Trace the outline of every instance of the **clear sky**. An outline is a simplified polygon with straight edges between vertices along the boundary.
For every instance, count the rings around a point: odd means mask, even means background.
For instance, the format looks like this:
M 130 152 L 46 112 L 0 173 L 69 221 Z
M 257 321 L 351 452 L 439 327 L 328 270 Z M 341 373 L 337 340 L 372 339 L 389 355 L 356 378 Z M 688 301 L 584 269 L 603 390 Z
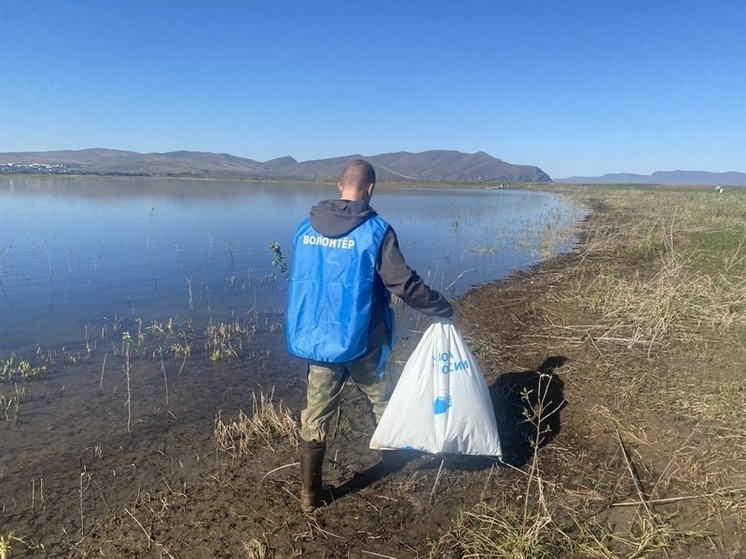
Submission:
M 289 154 L 300 161 L 348 155 L 450 149 L 471 153 L 480 150 L 511 163 L 537 165 L 554 178 L 622 172 L 647 174 L 659 170 L 746 171 L 746 2 L 739 0 L 209 0 L 1 0 L 0 5 L 0 152 L 53 150 L 98 147 L 145 152 L 188 150 L 228 153 L 261 161 Z

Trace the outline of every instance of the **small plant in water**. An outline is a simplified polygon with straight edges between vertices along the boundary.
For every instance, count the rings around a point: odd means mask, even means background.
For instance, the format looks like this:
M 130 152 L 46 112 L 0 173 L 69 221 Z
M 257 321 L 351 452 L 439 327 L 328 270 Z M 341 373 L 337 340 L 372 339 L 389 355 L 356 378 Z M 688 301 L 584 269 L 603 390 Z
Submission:
M 241 325 L 237 318 L 233 322 L 208 325 L 205 335 L 205 349 L 210 353 L 210 359 L 214 362 L 237 357 L 243 349 L 244 340 L 248 341 L 253 335 L 255 331 L 255 327 L 248 325 Z
M 131 433 L 131 386 L 130 381 L 131 359 L 132 338 L 129 331 L 125 331 L 122 336 L 122 353 L 124 356 L 125 361 L 124 366 L 124 370 L 126 378 L 127 394 L 127 402 L 126 402 L 128 411 L 127 428 L 128 433 Z
M 0 534 L 0 559 L 9 559 L 12 549 L 12 543 L 19 543 L 25 546 L 29 551 L 44 551 L 44 546 L 40 544 L 35 545 L 33 544 L 29 544 L 22 538 L 16 537 L 12 531 L 6 535 Z
M 19 379 L 25 381 L 29 381 L 36 380 L 45 376 L 49 366 L 49 362 L 45 361 L 40 366 L 36 367 L 32 366 L 30 362 L 18 356 L 12 352 L 8 360 L 0 361 L 0 382 L 6 380 Z
M 280 244 L 276 242 L 269 243 L 269 249 L 273 252 L 274 257 L 272 263 L 273 268 L 279 270 L 280 274 L 285 275 L 287 272 L 288 267 L 287 262 L 282 252 Z
M 20 410 L 20 403 L 27 398 L 30 397 L 30 391 L 26 386 L 15 384 L 14 387 L 14 394 L 8 395 L 0 394 L 0 419 L 4 419 L 5 422 L 10 423 L 11 421 L 11 417 L 10 412 L 13 411 L 13 419 L 14 423 L 18 422 Z
M 185 359 L 191 355 L 191 346 L 188 341 L 181 342 L 177 341 L 171 345 L 170 351 L 174 358 Z

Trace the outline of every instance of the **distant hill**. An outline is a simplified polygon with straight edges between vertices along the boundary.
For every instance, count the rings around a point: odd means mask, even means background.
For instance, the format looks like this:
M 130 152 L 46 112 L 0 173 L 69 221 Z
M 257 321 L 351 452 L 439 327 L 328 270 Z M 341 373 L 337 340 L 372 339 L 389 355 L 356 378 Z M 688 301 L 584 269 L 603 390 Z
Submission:
M 346 162 L 363 156 L 355 154 L 341 157 L 299 162 L 289 156 L 262 162 L 225 154 L 185 151 L 143 154 L 135 152 L 95 148 L 73 151 L 21 152 L 0 153 L 0 173 L 32 172 L 62 174 L 217 177 L 234 178 L 314 180 L 337 180 Z M 456 151 L 437 150 L 418 153 L 402 152 L 383 154 L 364 157 L 375 166 L 379 180 L 400 182 L 411 181 L 440 182 L 551 182 L 551 178 L 537 166 L 511 164 L 481 152 L 468 154 Z
M 648 184 L 671 185 L 701 185 L 746 186 L 746 173 L 738 172 L 726 172 L 720 173 L 701 171 L 687 171 L 677 170 L 675 171 L 658 171 L 650 175 L 628 174 L 630 173 L 607 174 L 597 177 L 583 177 L 577 176 L 560 179 L 554 179 L 554 182 L 584 184 Z

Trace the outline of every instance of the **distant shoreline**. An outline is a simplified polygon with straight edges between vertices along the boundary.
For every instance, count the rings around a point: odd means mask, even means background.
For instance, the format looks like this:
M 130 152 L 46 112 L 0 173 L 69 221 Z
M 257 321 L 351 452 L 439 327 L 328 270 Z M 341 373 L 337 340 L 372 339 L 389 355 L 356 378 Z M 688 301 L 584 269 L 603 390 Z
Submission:
M 4 178 L 35 179 L 104 180 L 108 179 L 127 180 L 171 180 L 221 182 L 263 183 L 321 185 L 337 185 L 337 180 L 318 180 L 294 178 L 264 178 L 217 176 L 179 175 L 103 174 L 85 173 L 78 174 L 68 173 L 0 173 L 0 180 Z M 525 189 L 533 186 L 540 189 L 555 184 L 550 182 L 532 182 L 528 183 L 514 182 L 463 182 L 393 181 L 378 181 L 377 186 L 383 188 L 389 187 L 402 188 L 443 188 L 462 189 L 466 188 L 483 189 Z
M 625 187 L 631 190 L 649 189 L 653 188 L 663 190 L 686 189 L 711 190 L 717 185 L 687 184 L 631 183 L 582 183 L 550 182 L 486 182 L 464 182 L 392 181 L 383 180 L 377 183 L 378 188 L 412 188 L 497 190 L 504 189 L 523 190 L 529 188 L 554 193 L 574 186 L 591 187 L 602 189 Z M 48 180 L 53 179 L 76 180 L 104 180 L 108 179 L 142 181 L 159 180 L 254 183 L 267 183 L 309 185 L 337 185 L 335 180 L 318 180 L 294 178 L 264 178 L 217 176 L 171 175 L 102 174 L 42 173 L 0 173 L 0 179 L 33 179 Z M 741 189 L 746 187 L 735 185 L 725 185 L 730 189 Z

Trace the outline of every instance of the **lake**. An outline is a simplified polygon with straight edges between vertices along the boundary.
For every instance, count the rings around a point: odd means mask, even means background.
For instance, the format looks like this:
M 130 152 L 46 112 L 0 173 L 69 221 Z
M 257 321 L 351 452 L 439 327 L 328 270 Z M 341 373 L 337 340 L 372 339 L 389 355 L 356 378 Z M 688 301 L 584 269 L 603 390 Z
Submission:
M 12 352 L 29 353 L 35 347 L 78 347 L 102 330 L 125 321 L 140 320 L 146 324 L 178 317 L 201 325 L 259 313 L 281 324 L 287 283 L 281 267 L 291 261 L 293 231 L 315 202 L 338 195 L 334 185 L 316 185 L 153 179 L 4 178 L 0 180 L 0 358 Z M 573 246 L 575 225 L 585 216 L 585 209 L 545 192 L 491 189 L 378 188 L 370 204 L 396 229 L 405 259 L 433 287 L 453 298 L 476 284 L 493 281 Z M 270 243 L 278 243 L 281 255 L 270 250 Z
M 123 510 L 140 510 L 138 503 L 176 487 L 189 492 L 190 500 L 206 482 L 250 466 L 236 463 L 235 446 L 218 444 L 217 426 L 235 425 L 243 412 L 255 417 L 264 401 L 279 403 L 296 418 L 305 404 L 305 362 L 286 353 L 284 338 L 284 312 L 287 281 L 283 268 L 292 258 L 292 239 L 296 226 L 319 200 L 337 195 L 335 186 L 146 179 L 4 178 L 0 180 L 0 374 L 0 480 L 0 524 L 5 534 L 13 533 L 51 547 L 95 533 L 96 524 Z M 393 188 L 379 187 L 371 203 L 396 229 L 405 258 L 433 286 L 452 298 L 481 283 L 497 280 L 574 245 L 576 228 L 586 209 L 544 192 L 504 190 Z M 388 364 L 396 376 L 428 321 L 417 324 L 419 314 L 396 305 L 400 339 Z M 346 390 L 339 427 L 349 435 L 369 437 L 372 419 L 356 390 Z M 376 457 L 374 452 L 339 454 L 342 472 L 364 471 Z M 263 471 L 276 470 L 295 481 L 298 471 L 262 464 Z M 239 499 L 227 481 L 223 495 Z

